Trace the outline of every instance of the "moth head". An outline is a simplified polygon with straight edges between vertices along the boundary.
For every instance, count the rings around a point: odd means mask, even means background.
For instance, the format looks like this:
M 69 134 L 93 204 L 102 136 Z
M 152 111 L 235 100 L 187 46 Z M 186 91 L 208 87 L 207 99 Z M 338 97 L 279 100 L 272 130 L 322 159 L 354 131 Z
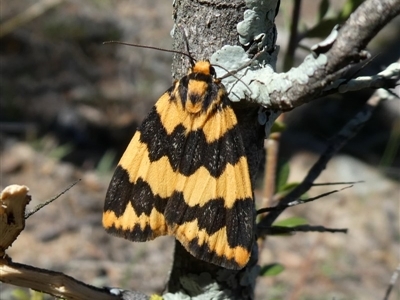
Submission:
M 216 74 L 215 70 L 211 64 L 208 60 L 204 60 L 206 61 L 199 61 L 194 64 L 191 69 L 191 73 L 200 73 L 202 74 L 211 76 L 215 78 Z

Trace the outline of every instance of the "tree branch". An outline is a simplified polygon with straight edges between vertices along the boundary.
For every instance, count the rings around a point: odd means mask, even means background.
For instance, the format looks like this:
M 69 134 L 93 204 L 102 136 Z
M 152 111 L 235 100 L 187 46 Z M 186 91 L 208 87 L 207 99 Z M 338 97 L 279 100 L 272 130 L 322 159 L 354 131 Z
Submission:
M 231 77 L 222 80 L 230 94 L 231 100 L 249 99 L 262 105 L 268 109 L 284 111 L 290 110 L 323 95 L 324 91 L 334 82 L 340 78 L 344 71 L 348 70 L 352 64 L 368 58 L 368 53 L 363 50 L 380 29 L 400 13 L 400 0 L 367 0 L 360 5 L 340 30 L 330 46 L 324 48 L 325 53 L 319 53 L 318 57 L 307 56 L 301 65 L 285 73 L 275 73 L 272 67 L 265 63 L 271 56 L 276 55 L 267 53 L 258 60 L 259 64 L 238 72 L 237 76 L 241 78 L 240 82 Z M 226 46 L 211 56 L 211 62 L 218 64 L 230 70 L 247 63 L 250 59 L 241 47 Z M 223 74 L 224 70 L 216 69 L 218 74 Z
M 366 57 L 363 51 L 372 38 L 389 22 L 400 13 L 400 0 L 367 0 L 359 6 L 346 22 L 340 30 L 336 40 L 333 44 L 332 48 L 326 53 L 326 61 L 321 60 L 321 63 L 313 64 L 311 59 L 311 66 L 315 67 L 314 72 L 307 82 L 303 84 L 299 79 L 292 81 L 292 87 L 286 91 L 273 92 L 270 96 L 271 108 L 287 109 L 291 109 L 300 105 L 306 103 L 319 96 L 326 87 L 333 81 L 339 78 L 343 71 L 347 69 L 350 64 L 361 61 Z M 321 59 L 319 56 L 316 60 Z
M 25 226 L 25 209 L 31 198 L 28 194 L 29 189 L 25 186 L 17 185 L 9 185 L 1 192 L 0 201 L 0 281 L 18 286 L 30 288 L 42 292 L 58 297 L 74 300 L 88 300 L 93 299 L 106 300 L 110 299 L 139 300 L 149 299 L 146 295 L 136 292 L 127 292 L 116 289 L 98 288 L 84 283 L 62 273 L 38 268 L 31 266 L 12 262 L 12 261 L 4 252 L 16 239 Z M 76 181 L 73 185 L 51 200 L 53 201 L 76 184 Z
M 88 285 L 62 273 L 38 268 L 23 264 L 15 263 L 8 259 L 0 258 L 0 281 L 18 286 L 30 288 L 39 291 L 58 297 L 74 300 L 88 300 L 92 299 L 107 300 L 111 300 L 122 299 L 109 293 L 109 291 L 105 289 L 101 289 Z
M 347 66 L 348 64 L 358 60 L 360 52 L 365 49 L 368 44 L 384 26 L 390 22 L 395 17 L 400 14 L 400 0 L 370 0 L 363 2 L 349 18 L 340 30 L 338 37 L 331 49 L 327 53 L 328 63 L 325 70 L 329 73 L 337 71 Z
M 24 214 L 26 205 L 30 202 L 31 198 L 28 194 L 29 188 L 25 186 L 17 185 L 10 185 L 3 189 L 0 195 L 0 237 L 1 235 L 0 244 L 0 257 L 3 257 L 5 254 L 5 250 L 12 245 L 12 244 L 19 235 L 21 231 L 25 228 L 25 221 Z

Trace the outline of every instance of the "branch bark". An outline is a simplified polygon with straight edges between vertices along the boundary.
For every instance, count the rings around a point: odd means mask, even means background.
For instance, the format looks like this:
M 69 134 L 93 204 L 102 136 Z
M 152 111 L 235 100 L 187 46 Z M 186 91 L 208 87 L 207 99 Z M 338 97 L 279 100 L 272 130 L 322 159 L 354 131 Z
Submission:
M 238 83 L 236 78 L 227 78 L 223 82 L 230 93 L 231 100 L 249 99 L 273 111 L 287 111 L 318 98 L 353 64 L 368 58 L 369 54 L 365 51 L 365 47 L 380 29 L 400 13 L 400 0 L 368 0 L 362 3 L 339 31 L 335 39 L 315 57 L 311 55 L 307 56 L 303 63 L 285 73 L 275 73 L 272 66 L 267 65 L 262 56 L 258 61 L 258 65 L 254 63 L 253 66 L 238 72 L 237 76 L 241 79 Z M 212 63 L 216 62 L 225 68 L 232 70 L 232 66 L 239 66 L 249 62 L 250 58 L 246 55 L 245 50 L 239 47 L 229 47 L 229 57 L 223 53 L 228 52 L 227 46 L 213 54 Z
M 174 21 L 185 30 L 192 55 L 197 59 L 211 58 L 211 62 L 221 65 L 230 71 L 249 62 L 252 55 L 261 49 L 266 49 L 265 54 L 257 60 L 262 67 L 254 71 L 256 64 L 237 73 L 240 83 L 233 76 L 222 81 L 232 97 L 239 99 L 249 99 L 262 105 L 269 109 L 267 127 L 272 125 L 274 119 L 279 115 L 279 111 L 289 110 L 317 98 L 332 83 L 339 78 L 349 65 L 366 58 L 364 48 L 380 29 L 400 12 L 400 0 L 369 0 L 364 2 L 344 25 L 332 47 L 328 48 L 316 58 L 309 56 L 298 69 L 293 69 L 286 73 L 277 74 L 273 71 L 275 52 L 274 26 L 266 26 L 263 33 L 257 30 L 261 20 L 267 24 L 277 9 L 278 1 L 271 1 L 263 6 L 261 1 L 245 1 L 249 6 L 246 11 L 241 1 L 199 1 L 181 0 L 174 3 Z M 192 296 L 200 291 L 190 290 L 192 286 L 201 287 L 202 295 L 213 296 L 209 292 L 216 287 L 218 292 L 230 299 L 252 299 L 257 272 L 257 248 L 256 244 L 249 265 L 240 271 L 229 271 L 196 259 L 186 252 L 180 244 L 176 242 L 173 266 L 167 289 L 172 293 L 187 293 Z M 257 121 L 257 106 L 241 102 L 235 106 L 250 165 L 251 180 L 254 184 L 263 145 L 264 133 Z M 185 59 L 176 56 L 173 65 L 174 78 L 180 77 L 186 72 L 188 64 Z M 182 51 L 184 47 L 179 31 L 175 25 L 174 38 L 175 49 Z M 239 45 L 236 35 L 236 28 L 239 33 Z M 225 71 L 217 70 L 218 77 Z M 322 158 L 324 167 L 326 164 L 326 157 Z M 232 45 L 218 50 L 223 45 Z M 361 123 L 357 123 L 355 129 L 358 129 Z M 266 16 L 270 16 L 268 20 L 262 20 Z M 340 139 L 339 146 L 345 141 Z M 269 128 L 265 128 L 265 132 L 269 133 Z M 273 223 L 264 221 L 264 225 Z M 271 214 L 270 220 L 275 219 Z
M 294 81 L 290 91 L 276 92 L 270 95 L 272 108 L 291 109 L 308 102 L 320 96 L 324 89 L 332 82 L 340 77 L 343 72 L 350 65 L 366 58 L 364 51 L 367 45 L 378 32 L 395 17 L 400 14 L 400 0 L 367 0 L 359 6 L 357 10 L 353 13 L 340 30 L 337 38 L 332 47 L 326 54 L 326 65 L 321 65 L 317 68 L 306 84 Z M 285 103 L 282 103 L 282 99 L 285 99 Z
M 179 0 L 175 1 L 173 17 L 175 21 L 174 38 L 174 46 L 176 50 L 184 51 L 185 47 L 182 37 L 182 27 L 185 31 L 192 56 L 196 59 L 208 59 L 218 49 L 225 45 L 239 45 L 237 30 L 237 24 L 242 21 L 246 7 L 244 1 L 240 0 L 230 1 L 201 1 Z M 230 299 L 253 299 L 255 282 L 259 269 L 257 265 L 257 247 L 255 243 L 250 262 L 244 269 L 237 271 L 228 270 L 196 259 L 183 248 L 177 241 L 175 245 L 174 261 L 168 285 L 168 292 L 177 294 L 182 293 L 193 297 L 198 294 L 200 288 L 203 298 L 220 297 Z M 264 130 L 257 120 L 258 107 L 248 103 L 238 103 L 234 106 L 246 150 L 253 187 L 262 155 L 264 136 Z M 270 38 L 268 45 L 274 49 L 275 37 L 274 19 L 279 1 L 269 1 L 268 5 L 271 9 L 268 23 L 273 25 L 264 31 Z M 187 73 L 188 63 L 186 58 L 175 56 L 172 69 L 174 77 L 178 78 Z M 258 34 L 254 31 L 248 38 L 253 43 L 254 36 Z
M 120 297 L 110 294 L 109 290 L 97 288 L 86 284 L 62 273 L 38 268 L 27 265 L 12 262 L 9 258 L 0 258 L 0 281 L 23 287 L 29 288 L 55 296 L 72 300 L 89 300 L 93 299 L 104 300 L 112 300 L 121 299 Z
M 359 59 L 361 51 L 365 49 L 370 41 L 375 37 L 378 32 L 394 18 L 400 14 L 400 0 L 368 0 L 361 4 L 355 12 L 353 13 L 340 30 L 340 34 L 330 50 L 327 54 L 328 62 L 326 69 L 327 74 L 333 73 L 345 67 L 349 64 Z
M 133 293 L 125 294 L 117 290 L 112 294 L 112 289 L 100 288 L 88 285 L 69 276 L 62 273 L 38 268 L 31 266 L 12 262 L 12 260 L 5 254 L 5 250 L 12 245 L 25 226 L 25 214 L 26 206 L 32 197 L 28 193 L 29 189 L 25 186 L 17 185 L 14 184 L 6 187 L 0 195 L 0 281 L 18 286 L 30 288 L 42 292 L 58 297 L 74 300 L 96 299 L 103 300 L 121 299 L 132 300 L 142 300 L 147 299 L 145 295 L 138 293 Z M 50 200 L 52 201 L 58 198 L 58 196 Z

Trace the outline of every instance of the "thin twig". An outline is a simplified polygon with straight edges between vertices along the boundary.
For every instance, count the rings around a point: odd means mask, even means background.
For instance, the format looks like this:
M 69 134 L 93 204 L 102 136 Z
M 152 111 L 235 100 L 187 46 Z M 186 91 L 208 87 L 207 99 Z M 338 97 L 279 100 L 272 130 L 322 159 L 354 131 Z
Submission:
M 279 133 L 272 133 L 265 142 L 264 145 L 266 153 L 265 169 L 264 182 L 263 194 L 262 205 L 264 206 L 268 206 L 272 204 L 273 195 L 275 194 L 275 190 L 277 170 L 279 146 L 279 141 L 281 134 Z
M 346 182 L 336 182 L 320 183 L 313 183 L 312 186 L 322 186 L 337 185 L 341 185 L 345 184 L 352 185 L 359 183 L 364 183 L 365 181 L 360 180 L 362 181 Z
M 63 191 L 51 199 L 43 203 L 38 204 L 36 207 L 28 212 L 25 213 L 25 219 L 29 218 L 32 215 L 37 212 L 41 209 L 47 205 L 51 203 L 57 199 L 64 194 L 79 182 L 82 180 L 80 179 L 79 179 L 76 181 Z
M 298 199 L 312 187 L 316 179 L 326 167 L 330 159 L 357 133 L 358 133 L 365 123 L 369 120 L 378 104 L 382 101 L 382 98 L 378 96 L 378 89 L 367 102 L 360 112 L 355 115 L 330 141 L 327 147 L 318 160 L 312 167 L 302 182 L 287 195 L 281 199 L 279 205 L 285 206 Z M 259 236 L 262 236 L 262 228 L 269 228 L 282 212 L 282 208 L 273 210 L 259 222 L 260 231 Z
M 258 210 L 257 209 L 257 214 L 261 214 L 267 212 L 278 211 L 282 211 L 287 208 L 302 204 L 308 203 L 335 193 L 339 192 L 348 188 L 352 187 L 354 185 L 350 185 L 339 190 L 335 190 L 318 195 L 318 196 L 306 199 L 298 199 L 293 201 L 286 204 L 285 203 L 281 203 L 276 206 L 263 208 Z
M 306 225 L 299 225 L 291 227 L 279 226 L 273 226 L 267 229 L 269 235 L 276 235 L 292 233 L 299 232 L 325 232 L 338 233 L 336 232 L 343 233 L 347 233 L 349 229 L 345 228 L 328 228 L 320 225 L 314 226 L 304 224 Z
M 12 32 L 19 27 L 20 27 L 38 17 L 42 15 L 47 11 L 57 5 L 61 4 L 64 0 L 43 0 L 34 4 L 27 9 L 23 12 L 4 22 L 0 24 L 0 38 Z
M 294 0 L 294 4 L 292 12 L 292 22 L 290 28 L 290 34 L 287 52 L 284 59 L 284 68 L 283 66 L 284 71 L 288 71 L 293 65 L 295 51 L 297 47 L 299 41 L 298 34 L 298 26 L 300 15 L 301 9 L 301 5 L 302 1 L 300 0 Z
M 388 300 L 391 292 L 392 291 L 395 284 L 399 276 L 400 272 L 400 263 L 397 268 L 393 273 L 390 280 L 388 287 L 385 293 L 383 300 Z

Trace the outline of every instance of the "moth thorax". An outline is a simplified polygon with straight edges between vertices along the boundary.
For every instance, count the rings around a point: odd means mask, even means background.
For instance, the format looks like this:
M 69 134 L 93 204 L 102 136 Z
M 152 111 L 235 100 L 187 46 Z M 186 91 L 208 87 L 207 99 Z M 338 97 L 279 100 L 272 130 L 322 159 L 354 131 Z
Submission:
M 185 102 L 185 110 L 190 113 L 195 114 L 199 113 L 204 107 L 205 104 L 204 101 L 207 94 L 208 85 L 207 82 L 194 80 L 190 80 L 188 86 L 187 98 Z
M 188 113 L 195 114 L 199 113 L 202 109 L 202 104 L 198 102 L 196 103 L 194 103 L 189 100 L 190 101 L 187 101 L 185 105 L 185 109 Z

